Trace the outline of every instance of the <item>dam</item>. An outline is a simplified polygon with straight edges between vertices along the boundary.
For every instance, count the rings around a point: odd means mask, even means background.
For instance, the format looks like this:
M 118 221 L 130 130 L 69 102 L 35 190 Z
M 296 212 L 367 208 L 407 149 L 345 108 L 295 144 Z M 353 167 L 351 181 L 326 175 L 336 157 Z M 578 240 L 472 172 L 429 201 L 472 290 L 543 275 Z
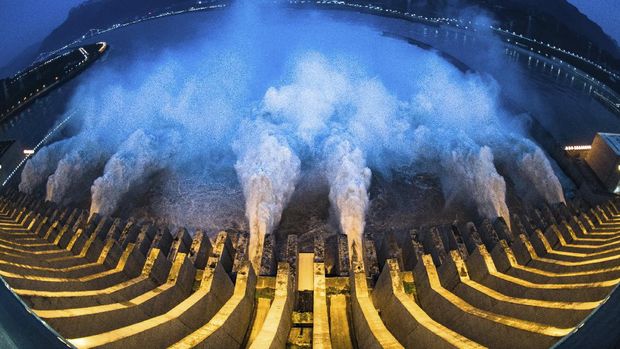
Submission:
M 94 21 L 92 15 L 106 12 L 107 0 L 76 8 L 67 25 L 86 17 L 94 24 L 37 52 L 37 62 L 2 93 L 20 102 L 8 107 L 0 134 L 0 275 L 2 346 L 24 348 L 440 348 L 449 347 L 530 348 L 614 347 L 620 340 L 616 334 L 620 275 L 620 202 L 615 192 L 618 181 L 616 74 L 608 66 L 512 29 L 512 24 L 421 12 L 414 8 L 425 1 L 402 2 L 342 1 L 183 1 L 159 8 L 141 9 L 134 3 Z
M 223 231 L 212 241 L 200 230 L 191 236 L 186 229 L 171 231 L 164 227 L 90 214 L 82 210 L 61 207 L 14 192 L 3 195 L 0 246 L 2 257 L 0 274 L 35 313 L 75 347 L 173 347 L 177 348 L 284 347 L 362 348 L 379 347 L 518 347 L 547 348 L 566 335 L 579 335 L 578 324 L 600 305 L 619 282 L 620 203 L 616 199 L 588 209 L 562 205 L 533 211 L 533 216 L 513 216 L 513 230 L 509 230 L 502 219 L 474 224 L 436 226 L 421 230 L 414 229 L 400 240 L 391 235 L 382 241 L 364 239 L 363 258 L 348 255 L 346 235 L 338 235 L 338 270 L 328 275 L 325 269 L 326 248 L 323 236 L 316 235 L 311 253 L 300 253 L 295 235 L 288 236 L 284 260 L 275 262 L 273 256 L 262 255 L 261 271 L 273 270 L 265 275 L 257 275 L 247 258 L 248 234 Z

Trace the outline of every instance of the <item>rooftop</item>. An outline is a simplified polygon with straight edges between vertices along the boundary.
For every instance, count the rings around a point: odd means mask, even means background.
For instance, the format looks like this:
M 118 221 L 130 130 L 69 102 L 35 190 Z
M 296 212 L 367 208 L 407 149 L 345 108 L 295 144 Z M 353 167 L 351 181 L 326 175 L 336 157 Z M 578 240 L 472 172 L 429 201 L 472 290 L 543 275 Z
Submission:
M 610 133 L 599 133 L 599 134 L 604 141 L 608 144 L 611 149 L 613 149 L 616 154 L 616 155 L 620 156 L 620 134 Z

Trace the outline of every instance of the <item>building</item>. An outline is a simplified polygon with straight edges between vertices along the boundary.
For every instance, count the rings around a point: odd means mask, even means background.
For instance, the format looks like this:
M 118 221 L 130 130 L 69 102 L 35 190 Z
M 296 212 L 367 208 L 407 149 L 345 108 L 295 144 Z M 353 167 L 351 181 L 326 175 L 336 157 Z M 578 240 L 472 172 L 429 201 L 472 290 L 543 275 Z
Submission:
M 601 181 L 606 189 L 620 195 L 620 134 L 604 133 L 599 133 L 595 136 L 591 149 L 586 157 L 586 161 Z

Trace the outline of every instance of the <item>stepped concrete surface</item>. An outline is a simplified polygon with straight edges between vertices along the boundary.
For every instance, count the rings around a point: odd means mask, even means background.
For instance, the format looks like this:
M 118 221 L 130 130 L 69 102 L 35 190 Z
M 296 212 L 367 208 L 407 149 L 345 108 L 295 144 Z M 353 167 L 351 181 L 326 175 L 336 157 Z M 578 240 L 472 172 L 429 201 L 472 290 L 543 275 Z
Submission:
M 90 215 L 85 211 L 41 201 L 11 190 L 0 197 L 0 276 L 32 312 L 77 348 L 282 348 L 289 347 L 344 348 L 548 348 L 558 343 L 561 348 L 573 343 L 586 343 L 584 333 L 600 333 L 594 323 L 608 329 L 613 327 L 605 309 L 615 309 L 620 272 L 620 204 L 617 199 L 591 207 L 559 204 L 528 209 L 528 215 L 512 215 L 509 222 L 499 219 L 485 219 L 479 224 L 459 222 L 387 234 L 381 242 L 365 233 L 360 255 L 343 234 L 332 235 L 333 246 L 329 246 L 321 233 L 315 237 L 314 251 L 299 251 L 297 235 L 289 235 L 282 254 L 278 252 L 274 234 L 258 271 L 247 259 L 249 234 L 232 230 L 219 232 L 212 240 L 204 231 L 164 226 L 146 221 Z

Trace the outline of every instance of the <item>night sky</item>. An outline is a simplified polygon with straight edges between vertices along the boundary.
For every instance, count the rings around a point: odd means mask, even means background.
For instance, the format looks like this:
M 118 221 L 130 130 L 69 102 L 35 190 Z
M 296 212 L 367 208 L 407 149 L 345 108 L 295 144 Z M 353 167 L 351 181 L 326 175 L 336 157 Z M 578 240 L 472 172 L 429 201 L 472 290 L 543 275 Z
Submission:
M 19 52 L 29 46 L 42 40 L 45 36 L 65 19 L 70 9 L 85 0 L 0 0 L 0 67 L 3 66 Z M 620 0 L 569 0 L 591 19 L 600 24 L 607 33 L 620 42 L 620 23 L 617 18 L 620 14 Z
M 592 20 L 600 25 L 605 31 L 608 34 L 618 42 L 620 43 L 620 22 L 618 17 L 620 16 L 620 0 L 569 0 L 569 2 L 576 6 L 580 11 L 588 16 Z
M 25 48 L 42 40 L 50 32 L 64 21 L 70 9 L 85 0 L 0 0 L 0 67 L 4 66 L 9 61 Z

